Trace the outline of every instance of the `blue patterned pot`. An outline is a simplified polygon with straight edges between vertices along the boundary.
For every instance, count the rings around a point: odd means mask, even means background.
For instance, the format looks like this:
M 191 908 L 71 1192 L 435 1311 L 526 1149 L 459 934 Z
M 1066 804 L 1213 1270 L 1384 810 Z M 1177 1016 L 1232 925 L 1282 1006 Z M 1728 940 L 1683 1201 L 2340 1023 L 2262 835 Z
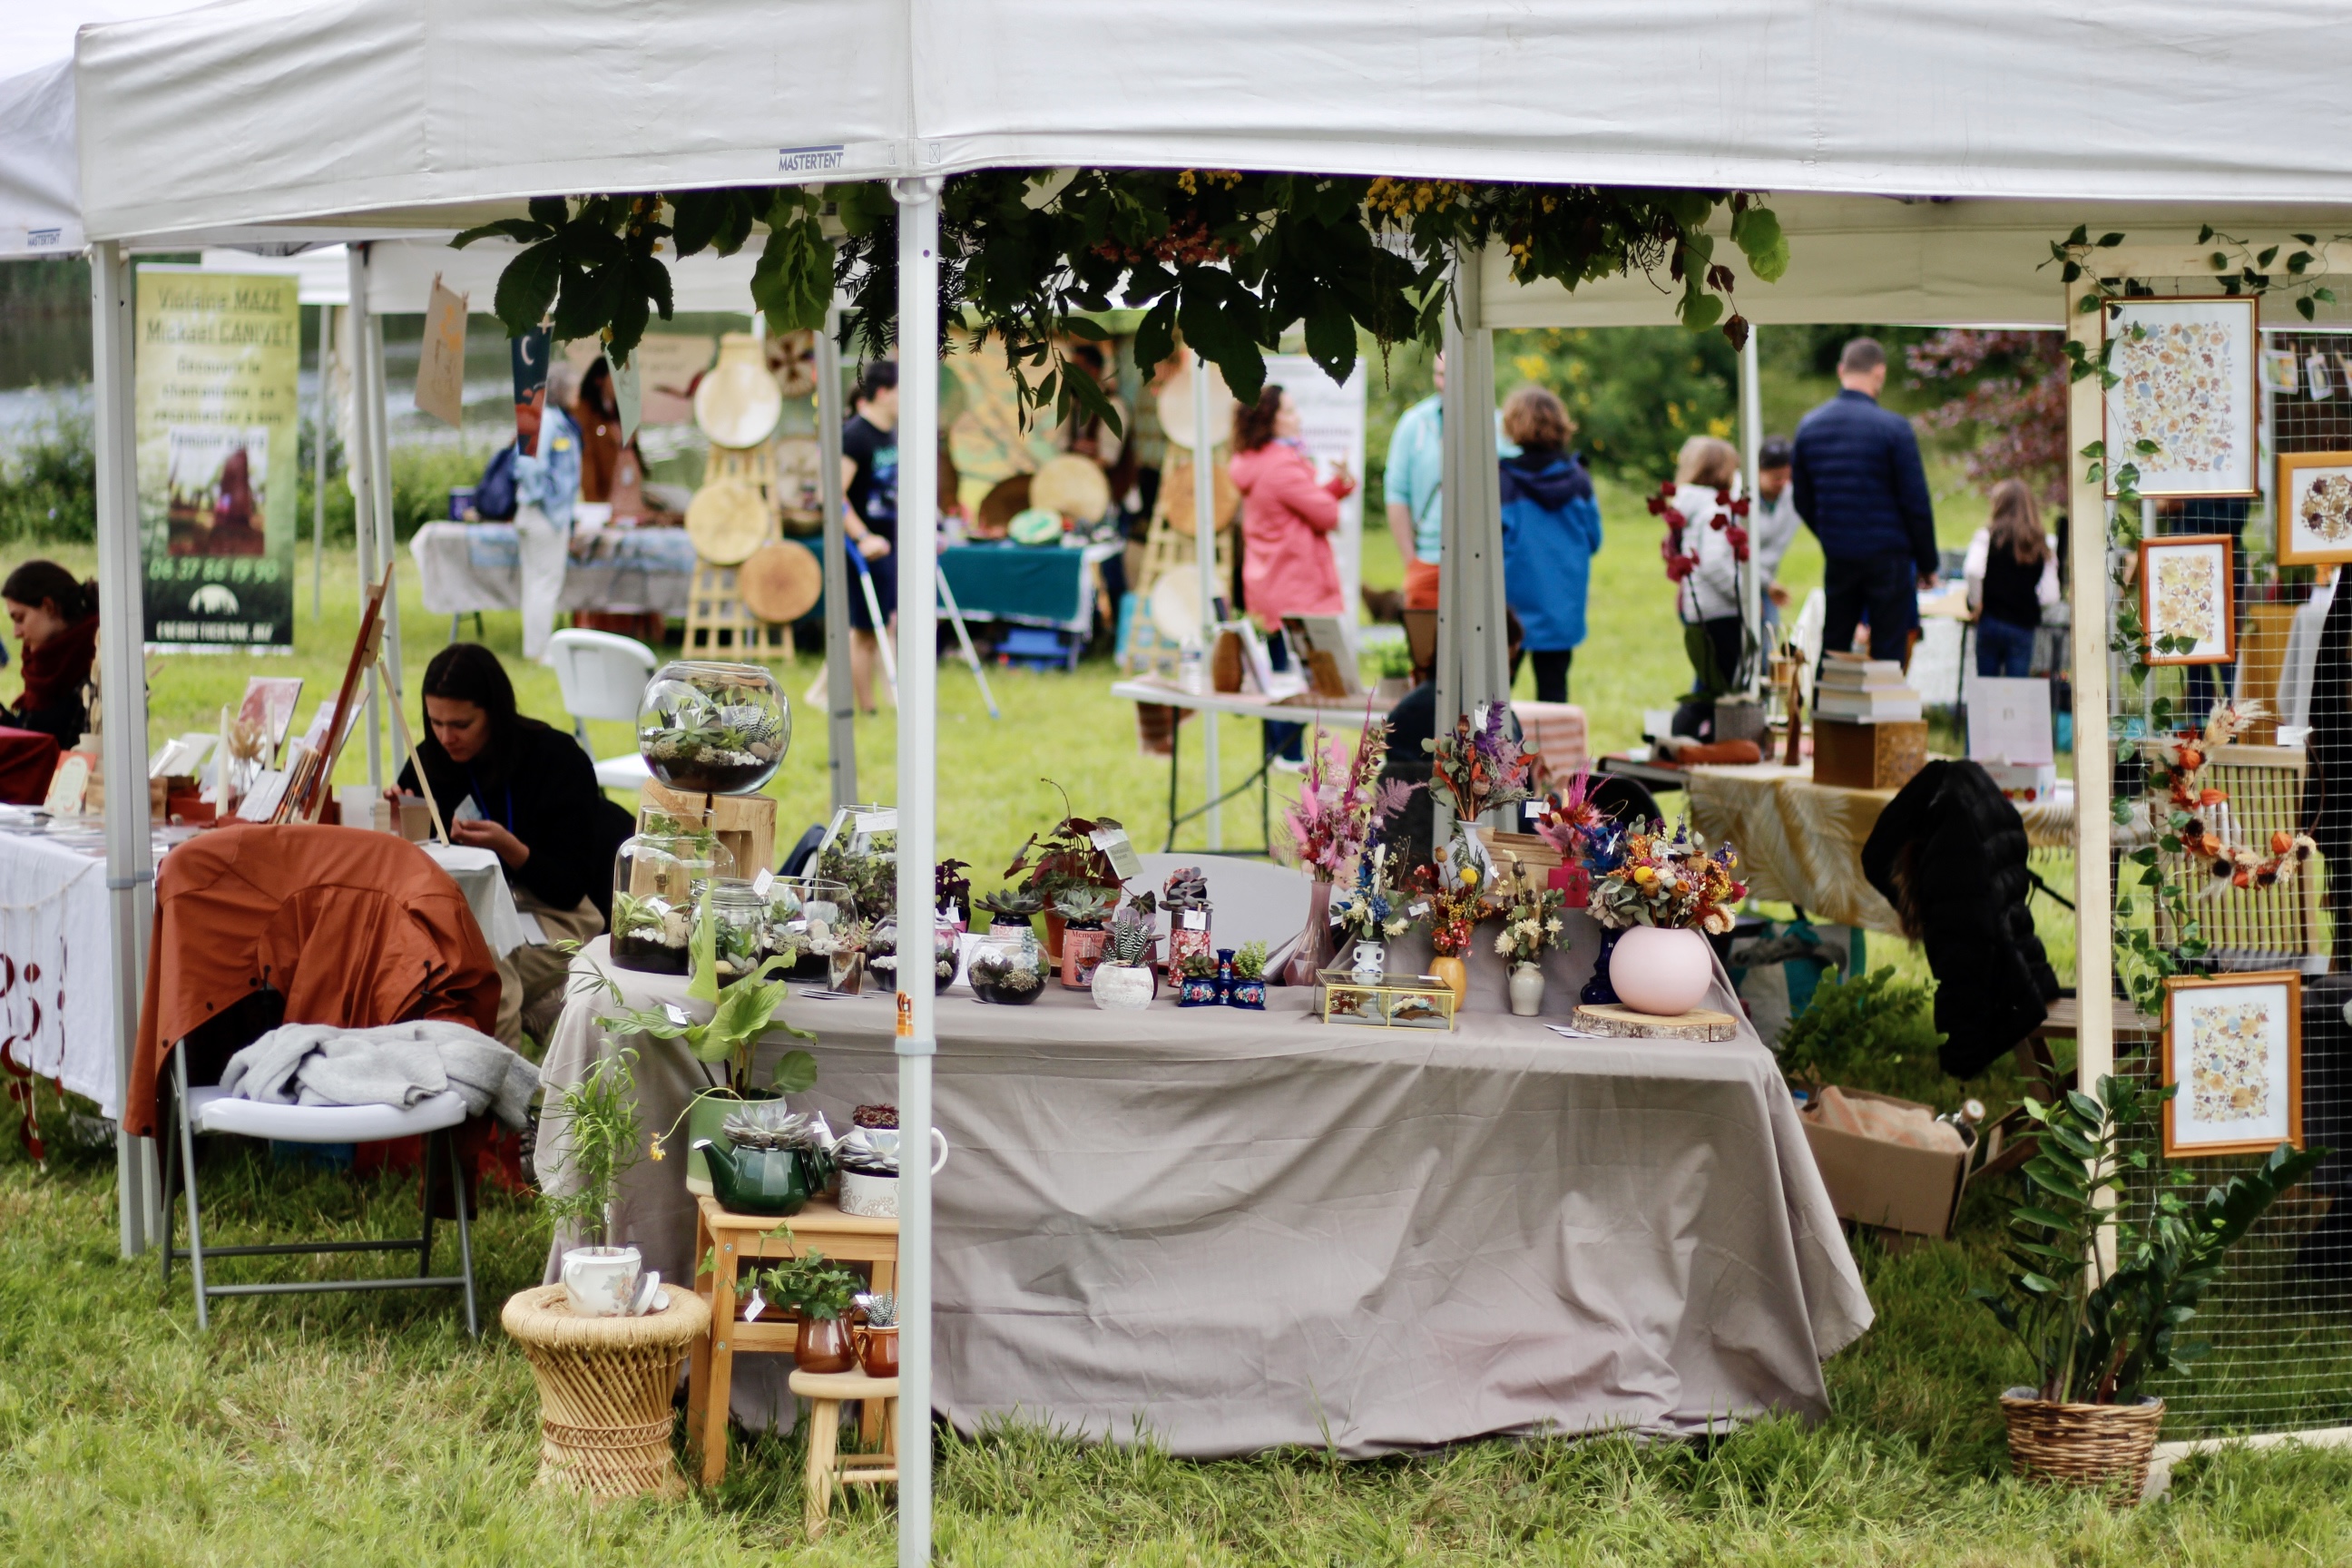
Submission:
M 1220 983 L 1215 976 L 1186 976 L 1180 981 L 1179 1006 L 1189 1007 L 1217 1005 L 1221 1002 Z
M 1262 978 L 1249 978 L 1236 977 L 1230 984 L 1227 1000 L 1229 1005 L 1248 1010 L 1264 1010 L 1265 1000 L 1265 981 Z

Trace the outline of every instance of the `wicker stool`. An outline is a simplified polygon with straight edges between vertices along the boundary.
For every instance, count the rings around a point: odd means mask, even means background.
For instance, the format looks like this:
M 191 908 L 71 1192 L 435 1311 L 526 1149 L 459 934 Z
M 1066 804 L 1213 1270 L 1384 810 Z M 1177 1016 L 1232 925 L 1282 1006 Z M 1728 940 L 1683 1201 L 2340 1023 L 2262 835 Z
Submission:
M 643 1495 L 680 1496 L 687 1489 L 672 1453 L 673 1398 L 679 1373 L 693 1343 L 706 1335 L 709 1322 L 709 1306 L 690 1289 L 667 1285 L 668 1308 L 640 1318 L 583 1318 L 570 1311 L 562 1285 L 548 1285 L 520 1292 L 506 1301 L 500 1323 L 532 1364 L 541 1399 L 542 1443 L 539 1485 L 607 1500 Z
M 832 1494 L 837 1486 L 895 1483 L 898 1478 L 895 1447 L 898 1379 L 873 1379 L 860 1371 L 832 1374 L 794 1370 L 789 1377 L 790 1392 L 811 1402 L 804 1489 L 804 1516 L 807 1535 L 812 1542 L 822 1536 L 826 1525 Z M 837 1445 L 840 1408 L 844 1401 L 866 1401 L 866 1409 L 882 1408 L 883 1453 L 838 1455 Z

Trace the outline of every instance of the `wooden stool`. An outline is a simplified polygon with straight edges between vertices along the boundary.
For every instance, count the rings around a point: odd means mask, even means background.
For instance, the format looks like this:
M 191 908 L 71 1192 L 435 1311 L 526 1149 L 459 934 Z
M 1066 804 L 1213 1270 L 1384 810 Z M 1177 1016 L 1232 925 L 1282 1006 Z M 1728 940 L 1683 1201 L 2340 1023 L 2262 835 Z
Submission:
M 695 1344 L 691 1353 L 687 1430 L 688 1446 L 701 1450 L 699 1476 L 704 1487 L 715 1486 L 724 1477 L 732 1363 L 735 1353 L 790 1353 L 797 1342 L 797 1323 L 778 1318 L 752 1322 L 737 1321 L 739 1266 L 747 1261 L 787 1258 L 812 1250 L 836 1263 L 870 1262 L 874 1292 L 896 1291 L 898 1220 L 845 1215 L 829 1200 L 814 1200 L 798 1215 L 787 1217 L 730 1214 L 710 1195 L 698 1195 L 697 1226 L 692 1253 L 698 1268 L 708 1254 L 715 1269 L 696 1279 L 696 1289 L 710 1307 L 710 1329 Z M 884 1423 L 878 1403 L 868 1403 L 862 1411 L 861 1432 L 869 1447 L 883 1435 Z
M 825 1529 L 833 1490 L 841 1486 L 893 1483 L 898 1479 L 895 1444 L 895 1417 L 898 1384 L 897 1378 L 875 1379 L 857 1370 L 834 1374 L 795 1371 L 789 1376 L 790 1392 L 811 1402 L 804 1487 L 804 1524 L 810 1541 L 819 1539 Z M 866 1412 L 881 1412 L 884 1449 L 880 1454 L 837 1454 L 838 1414 L 843 1401 L 860 1401 Z

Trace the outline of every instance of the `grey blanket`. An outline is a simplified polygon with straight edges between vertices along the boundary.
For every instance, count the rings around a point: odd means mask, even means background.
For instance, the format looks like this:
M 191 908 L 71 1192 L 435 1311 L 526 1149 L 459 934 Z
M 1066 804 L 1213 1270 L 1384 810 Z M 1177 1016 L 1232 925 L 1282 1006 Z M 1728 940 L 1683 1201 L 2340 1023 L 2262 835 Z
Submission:
M 319 1025 L 289 1025 L 271 1030 L 230 1058 L 220 1084 L 230 1096 L 268 1103 L 320 1106 L 382 1104 L 405 1108 L 453 1089 L 464 1097 L 469 1116 L 490 1111 L 510 1128 L 524 1128 L 540 1082 L 534 1065 L 495 1039 L 461 1024 L 429 1020 L 357 1029 Z

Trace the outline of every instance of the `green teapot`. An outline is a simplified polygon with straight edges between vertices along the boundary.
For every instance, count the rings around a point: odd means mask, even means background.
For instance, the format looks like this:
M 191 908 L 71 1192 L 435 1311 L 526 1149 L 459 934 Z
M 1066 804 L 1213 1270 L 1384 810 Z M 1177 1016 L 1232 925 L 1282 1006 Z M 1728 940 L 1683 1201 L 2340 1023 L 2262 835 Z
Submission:
M 811 1198 L 825 1190 L 830 1160 L 814 1150 L 784 1148 L 752 1149 L 738 1146 L 730 1140 L 698 1139 L 690 1147 L 705 1155 L 715 1196 L 726 1211 L 741 1214 L 785 1216 L 798 1214 Z

